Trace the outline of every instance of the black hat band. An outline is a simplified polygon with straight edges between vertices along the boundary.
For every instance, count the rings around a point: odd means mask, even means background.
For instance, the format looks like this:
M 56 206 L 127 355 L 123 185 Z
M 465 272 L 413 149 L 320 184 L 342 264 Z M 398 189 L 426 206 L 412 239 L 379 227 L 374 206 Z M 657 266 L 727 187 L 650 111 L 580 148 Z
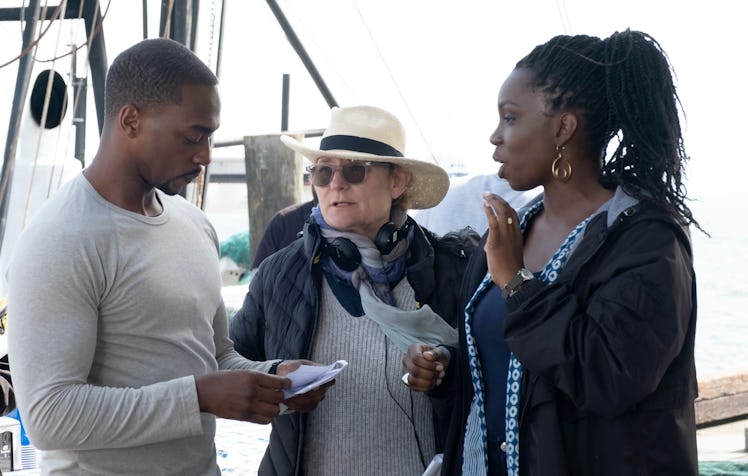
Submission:
M 393 147 L 385 143 L 371 139 L 361 137 L 345 135 L 333 135 L 323 138 L 320 142 L 320 150 L 326 151 L 331 150 L 346 150 L 382 156 L 395 157 L 403 157 L 402 153 Z

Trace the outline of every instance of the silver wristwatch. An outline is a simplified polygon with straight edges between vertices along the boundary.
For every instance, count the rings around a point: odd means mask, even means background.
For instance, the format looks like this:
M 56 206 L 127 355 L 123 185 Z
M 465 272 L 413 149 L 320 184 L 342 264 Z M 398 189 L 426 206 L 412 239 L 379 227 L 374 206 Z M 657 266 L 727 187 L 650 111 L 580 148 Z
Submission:
M 522 285 L 531 280 L 535 278 L 532 272 L 525 268 L 521 268 L 508 282 L 502 289 L 502 296 L 506 299 L 515 293 Z

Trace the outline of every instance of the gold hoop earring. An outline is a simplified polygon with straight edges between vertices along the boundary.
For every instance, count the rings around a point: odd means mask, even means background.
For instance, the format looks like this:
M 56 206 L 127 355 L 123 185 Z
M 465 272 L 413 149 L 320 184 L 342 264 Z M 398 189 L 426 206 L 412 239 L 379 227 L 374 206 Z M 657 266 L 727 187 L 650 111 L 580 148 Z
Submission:
M 562 153 L 565 147 L 556 145 L 556 149 L 557 155 L 552 164 L 552 174 L 554 178 L 562 183 L 567 183 L 571 179 L 572 173 L 572 165 L 569 161 L 564 159 Z

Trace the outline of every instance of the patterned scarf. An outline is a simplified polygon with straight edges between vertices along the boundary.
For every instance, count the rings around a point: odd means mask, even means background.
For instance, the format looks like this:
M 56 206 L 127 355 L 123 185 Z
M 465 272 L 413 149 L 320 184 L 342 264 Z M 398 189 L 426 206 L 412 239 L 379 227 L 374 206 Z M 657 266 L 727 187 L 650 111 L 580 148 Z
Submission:
M 351 284 L 354 288 L 359 289 L 361 281 L 368 281 L 378 297 L 391 306 L 396 306 L 391 290 L 390 283 L 395 284 L 401 280 L 406 269 L 407 251 L 413 239 L 414 229 L 410 229 L 407 237 L 401 240 L 389 254 L 382 255 L 372 240 L 365 236 L 349 232 L 340 231 L 327 224 L 322 215 L 318 204 L 312 209 L 311 217 L 318 225 L 324 239 L 330 242 L 337 238 L 346 238 L 355 244 L 361 255 L 361 265 L 355 270 L 351 272 L 340 269 L 329 256 L 324 255 L 322 262 L 323 270 Z M 399 227 L 404 226 L 407 215 L 399 207 L 393 207 L 391 214 L 391 221 Z
M 358 290 L 365 316 L 377 323 L 384 334 L 405 354 L 410 344 L 420 342 L 434 345 L 439 344 L 456 345 L 458 338 L 456 329 L 452 327 L 428 305 L 424 305 L 412 311 L 399 309 L 389 284 L 396 284 L 402 279 L 406 266 L 407 250 L 414 237 L 414 228 L 411 227 L 406 238 L 401 240 L 388 255 L 382 255 L 371 240 L 363 236 L 334 229 L 327 224 L 319 211 L 319 207 L 315 207 L 311 215 L 320 227 L 323 237 L 329 241 L 342 237 L 349 239 L 357 246 L 362 257 L 362 263 L 355 271 L 347 272 L 339 268 L 328 255 L 323 258 L 322 265 L 326 272 L 343 279 Z M 392 221 L 400 227 L 404 226 L 407 216 L 400 208 L 394 208 L 391 215 Z

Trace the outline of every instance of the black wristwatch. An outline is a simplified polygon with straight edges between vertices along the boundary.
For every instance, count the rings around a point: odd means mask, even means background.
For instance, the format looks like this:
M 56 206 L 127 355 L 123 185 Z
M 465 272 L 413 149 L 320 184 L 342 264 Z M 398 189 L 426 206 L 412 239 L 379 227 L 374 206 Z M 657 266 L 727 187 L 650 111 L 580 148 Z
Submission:
M 522 285 L 531 280 L 535 278 L 532 272 L 525 268 L 521 268 L 507 283 L 502 290 L 502 294 L 505 299 L 513 295 Z
M 276 360 L 271 366 L 268 371 L 269 374 L 273 374 L 273 375 L 277 374 L 277 371 L 278 367 L 284 360 L 280 359 L 282 360 Z

